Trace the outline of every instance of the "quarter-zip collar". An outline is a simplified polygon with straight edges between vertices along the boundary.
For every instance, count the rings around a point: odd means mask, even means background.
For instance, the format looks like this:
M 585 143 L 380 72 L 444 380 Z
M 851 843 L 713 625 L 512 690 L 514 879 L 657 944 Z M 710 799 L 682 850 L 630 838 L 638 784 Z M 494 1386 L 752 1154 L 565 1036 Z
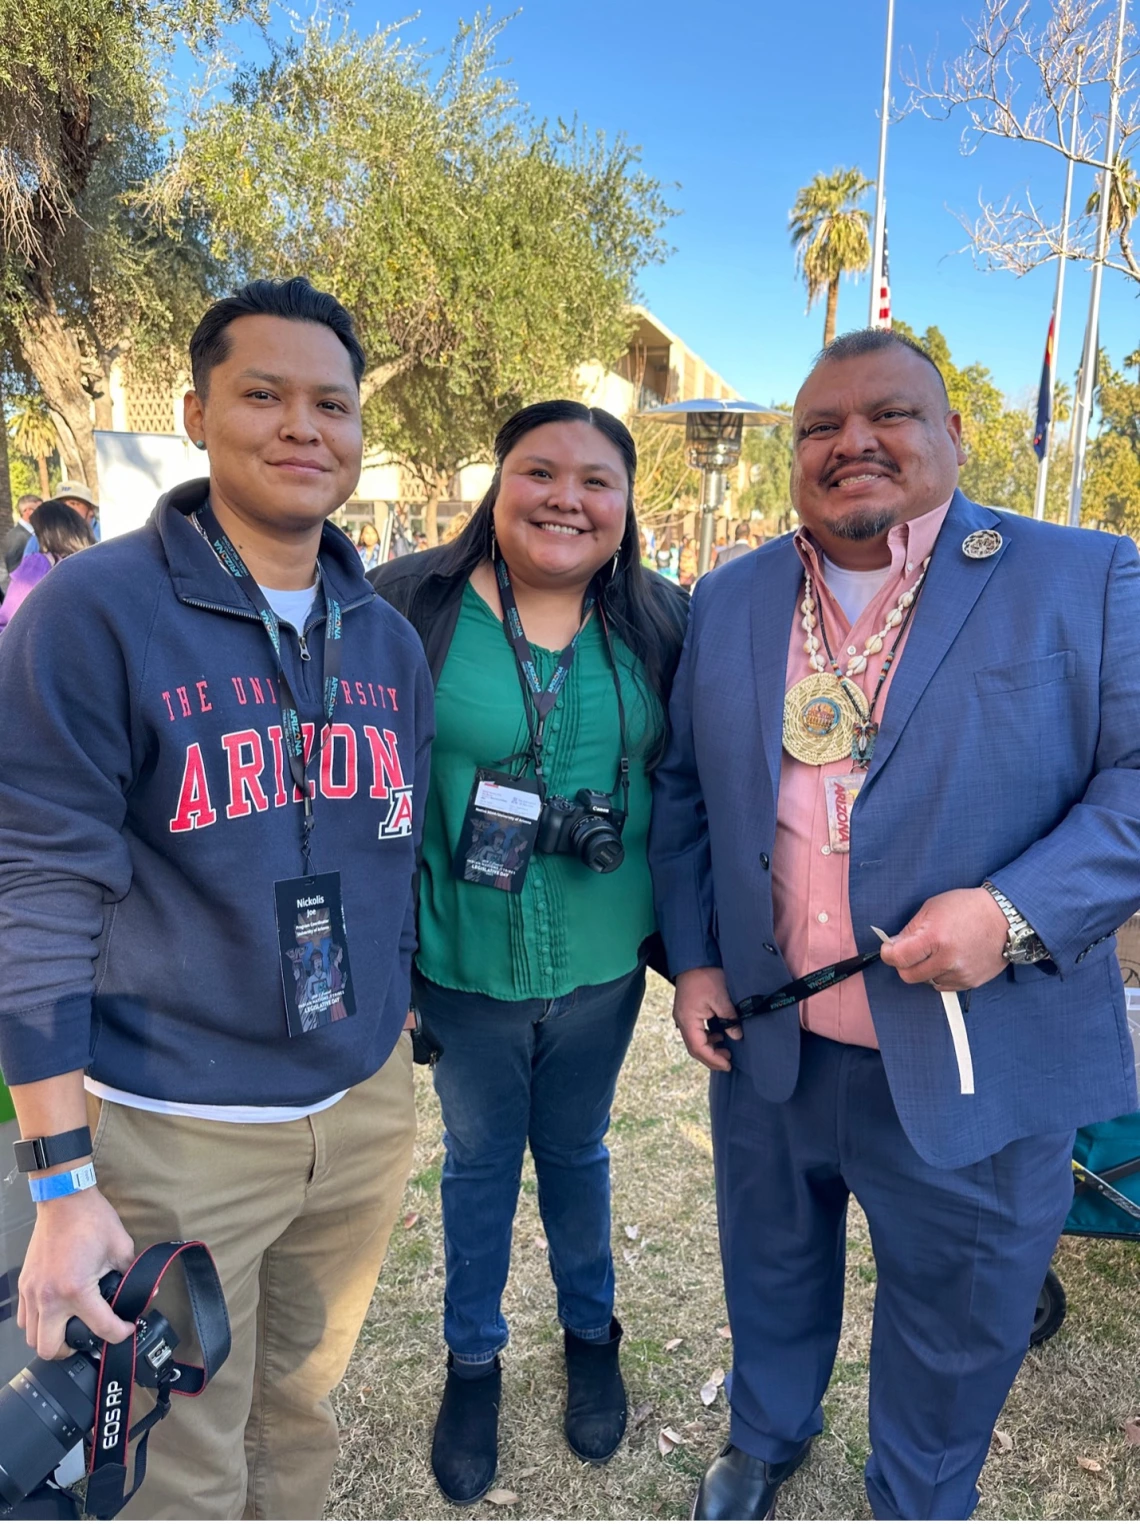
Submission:
M 164 549 L 175 593 L 180 601 L 242 616 L 257 618 L 234 580 L 219 563 L 208 543 L 191 522 L 190 515 L 208 501 L 209 479 L 199 478 L 176 486 L 159 499 L 151 517 Z M 345 612 L 369 602 L 376 595 L 364 575 L 359 556 L 345 533 L 327 521 L 323 526 L 319 553 L 327 589 Z M 306 631 L 318 621 L 313 617 L 307 622 Z

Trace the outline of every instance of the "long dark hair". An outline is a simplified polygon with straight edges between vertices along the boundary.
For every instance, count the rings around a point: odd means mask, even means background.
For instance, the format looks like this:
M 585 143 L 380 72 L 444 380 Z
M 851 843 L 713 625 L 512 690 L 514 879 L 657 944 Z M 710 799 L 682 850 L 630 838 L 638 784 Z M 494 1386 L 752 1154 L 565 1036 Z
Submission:
M 646 570 L 641 563 L 641 542 L 634 504 L 637 452 L 633 437 L 621 421 L 606 410 L 567 399 L 555 399 L 530 405 L 513 414 L 501 427 L 494 441 L 495 472 L 490 486 L 461 534 L 444 549 L 436 568 L 438 575 L 465 579 L 494 552 L 493 511 L 499 494 L 503 461 L 526 434 L 548 423 L 584 422 L 599 430 L 618 450 L 627 473 L 627 516 L 613 571 L 600 573 L 601 603 L 610 627 L 638 659 L 650 688 L 666 709 L 684 635 L 685 609 L 681 596 L 655 595 L 652 584 L 657 575 Z M 652 750 L 649 765 L 656 765 L 664 748 L 664 735 Z
M 40 504 L 30 515 L 29 521 L 41 551 L 59 560 L 95 544 L 94 534 L 83 516 L 62 500 L 50 499 Z

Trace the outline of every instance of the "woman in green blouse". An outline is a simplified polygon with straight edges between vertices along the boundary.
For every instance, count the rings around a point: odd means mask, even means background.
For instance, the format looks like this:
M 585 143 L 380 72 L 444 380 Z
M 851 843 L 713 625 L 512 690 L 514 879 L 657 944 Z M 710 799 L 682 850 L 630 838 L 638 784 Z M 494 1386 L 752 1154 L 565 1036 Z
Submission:
M 625 1394 L 617 1358 L 622 1329 L 613 1314 L 607 1131 L 615 1085 L 642 999 L 647 946 L 655 925 L 647 855 L 651 772 L 663 749 L 668 692 L 684 633 L 687 600 L 679 590 L 643 567 L 633 502 L 636 450 L 628 430 L 611 414 L 567 400 L 524 408 L 499 431 L 492 486 L 458 541 L 439 550 L 394 562 L 373 574 L 374 586 L 419 629 L 435 677 L 437 730 L 424 831 L 414 997 L 443 1112 L 446 1150 L 442 1191 L 447 1273 L 444 1318 L 449 1370 L 433 1443 L 432 1465 L 443 1493 L 454 1502 L 474 1502 L 490 1488 L 496 1471 L 501 1352 L 509 1336 L 501 1310 L 524 1150 L 530 1143 L 564 1338 L 568 1380 L 565 1434 L 573 1451 L 591 1462 L 609 1459 L 625 1430 Z

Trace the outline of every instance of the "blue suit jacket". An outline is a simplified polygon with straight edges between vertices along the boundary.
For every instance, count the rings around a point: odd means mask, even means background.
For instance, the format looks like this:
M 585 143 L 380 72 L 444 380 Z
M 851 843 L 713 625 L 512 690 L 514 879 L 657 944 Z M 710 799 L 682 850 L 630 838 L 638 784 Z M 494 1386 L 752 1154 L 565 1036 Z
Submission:
M 941 999 L 929 986 L 906 986 L 892 969 L 876 963 L 864 977 L 892 1096 L 908 1136 L 925 1160 L 954 1168 L 990 1155 L 1017 1137 L 1073 1128 L 1130 1111 L 1136 1105 L 1134 1069 L 1113 931 L 1140 906 L 1140 560 L 1131 540 L 1050 526 L 976 505 L 957 492 L 948 511 L 885 709 L 870 771 L 852 811 L 849 904 L 860 951 L 877 946 L 870 924 L 899 930 L 929 896 L 991 879 L 1027 917 L 1050 950 L 1057 972 L 1013 966 L 971 996 L 966 1015 L 978 1092 L 962 1097 Z M 671 706 L 672 741 L 657 777 L 650 848 L 660 923 L 672 972 L 722 964 L 732 999 L 773 991 L 791 978 L 775 944 L 770 861 L 775 839 L 787 646 L 802 582 L 802 565 L 789 535 L 735 561 L 698 584 Z M 767 1099 L 784 1101 L 796 1085 L 800 1041 L 796 1009 L 749 1021 L 733 1058 Z M 966 534 L 998 527 L 1005 543 L 989 560 L 970 560 L 960 549 Z

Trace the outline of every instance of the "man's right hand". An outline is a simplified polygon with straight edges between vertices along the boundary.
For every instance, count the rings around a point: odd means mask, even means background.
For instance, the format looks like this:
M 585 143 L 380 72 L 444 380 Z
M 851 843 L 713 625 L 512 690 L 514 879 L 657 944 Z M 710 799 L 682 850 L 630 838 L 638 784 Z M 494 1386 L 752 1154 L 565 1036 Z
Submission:
M 711 1070 L 728 1071 L 732 1068 L 730 1055 L 720 1036 L 708 1033 L 705 1023 L 714 1016 L 730 1021 L 737 1015 L 728 993 L 722 968 L 705 966 L 677 975 L 672 1019 L 679 1030 L 690 1055 Z M 728 1029 L 729 1038 L 738 1039 L 743 1035 L 738 1024 Z
M 30 1245 L 19 1280 L 18 1325 L 38 1355 L 52 1360 L 68 1354 L 63 1335 L 68 1319 L 78 1315 L 97 1338 L 116 1344 L 133 1333 L 133 1325 L 117 1317 L 99 1292 L 98 1281 L 111 1269 L 125 1273 L 135 1258 L 134 1247 L 115 1210 L 95 1186 L 75 1194 L 40 1204 Z

